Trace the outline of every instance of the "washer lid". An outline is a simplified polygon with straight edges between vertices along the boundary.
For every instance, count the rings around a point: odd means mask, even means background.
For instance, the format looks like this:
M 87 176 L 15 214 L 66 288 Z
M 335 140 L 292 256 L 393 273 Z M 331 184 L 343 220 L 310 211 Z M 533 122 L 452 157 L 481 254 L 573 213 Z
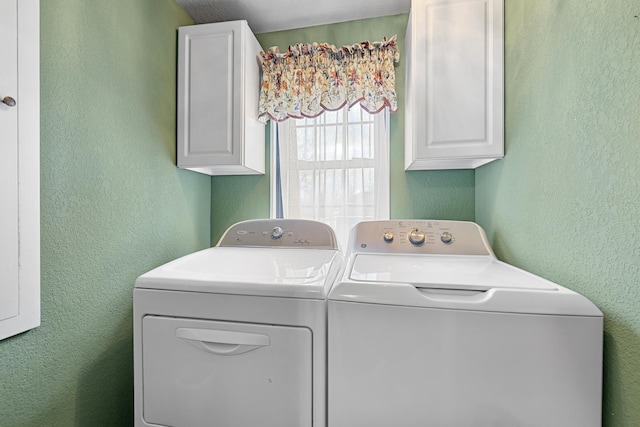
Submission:
M 343 264 L 341 252 L 335 250 L 231 247 L 213 247 L 179 258 L 140 276 L 134 285 L 139 288 L 231 294 L 318 299 L 324 299 Z
M 356 256 L 350 274 L 349 279 L 356 281 L 411 284 L 417 288 L 449 289 L 466 290 L 486 290 L 498 288 L 545 290 L 556 290 L 557 286 L 550 282 L 539 277 L 502 262 L 490 256 L 475 256 L 415 255 L 401 255 L 361 254 Z
M 561 315 L 603 317 L 598 308 L 582 295 L 530 273 L 500 261 L 490 256 L 405 255 L 358 254 L 353 258 L 350 270 L 332 288 L 327 300 L 354 303 L 374 304 L 441 309 L 522 314 Z

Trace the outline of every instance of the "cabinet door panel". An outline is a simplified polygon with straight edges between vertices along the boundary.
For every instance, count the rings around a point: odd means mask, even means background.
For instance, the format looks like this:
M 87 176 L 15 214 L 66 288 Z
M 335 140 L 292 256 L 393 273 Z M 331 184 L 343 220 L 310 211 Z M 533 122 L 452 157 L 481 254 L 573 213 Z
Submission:
M 445 144 L 454 144 L 458 142 L 482 142 L 486 140 L 486 71 L 485 42 L 486 25 L 484 1 L 471 1 L 462 3 L 440 4 L 427 7 L 427 23 L 433 36 L 426 45 L 428 76 L 427 92 L 432 94 L 428 99 L 428 127 L 430 133 L 427 143 L 432 145 Z
M 225 33 L 190 37 L 188 42 L 189 46 L 189 61 L 190 77 L 188 81 L 189 107 L 190 114 L 189 121 L 189 137 L 187 146 L 188 156 L 215 156 L 218 163 L 223 162 L 222 157 L 233 156 L 233 91 L 234 35 L 232 31 Z M 234 158 L 227 161 L 233 162 Z
M 18 244 L 18 123 L 18 113 L 19 105 L 12 107 L 0 102 L 0 148 L 2 152 L 0 159 L 0 281 L 0 321 L 18 315 L 19 309 Z M 17 72 L 18 68 L 17 59 L 17 0 L 0 0 L 0 56 L 3 60 L 3 65 L 0 69 L 0 100 L 9 95 L 19 101 L 17 90 Z

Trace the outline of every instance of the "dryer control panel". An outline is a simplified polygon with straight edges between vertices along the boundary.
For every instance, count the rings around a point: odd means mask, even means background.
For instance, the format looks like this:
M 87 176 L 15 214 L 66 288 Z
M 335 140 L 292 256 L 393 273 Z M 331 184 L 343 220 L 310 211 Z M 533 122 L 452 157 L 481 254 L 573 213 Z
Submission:
M 389 220 L 387 221 L 369 221 L 359 223 L 352 231 L 349 247 L 350 252 L 357 253 L 439 254 L 448 255 L 493 255 L 485 233 L 480 226 L 472 222 L 462 221 L 430 220 Z
M 296 219 L 267 219 L 265 220 L 251 220 L 238 223 L 230 227 L 221 238 L 217 246 L 231 247 L 235 246 L 242 247 L 270 247 L 324 249 L 338 249 L 337 240 L 333 231 L 328 225 L 316 221 Z

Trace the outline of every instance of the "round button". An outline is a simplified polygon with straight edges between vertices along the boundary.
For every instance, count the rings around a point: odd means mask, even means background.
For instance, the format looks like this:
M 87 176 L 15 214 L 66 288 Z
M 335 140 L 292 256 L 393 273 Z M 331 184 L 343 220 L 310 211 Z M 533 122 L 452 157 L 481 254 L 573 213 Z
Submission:
M 391 231 L 387 231 L 383 234 L 383 238 L 385 242 L 389 243 L 393 241 L 394 239 L 394 235 Z
M 446 231 L 441 234 L 440 238 L 443 243 L 448 244 L 452 242 L 453 237 L 451 233 L 447 231 Z
M 272 239 L 277 239 L 281 238 L 284 232 L 282 228 L 278 226 L 272 229 L 271 236 Z
M 424 232 L 419 230 L 417 228 L 412 230 L 409 234 L 409 240 L 412 244 L 416 245 L 420 245 L 424 243 L 425 241 L 425 237 L 426 237 Z

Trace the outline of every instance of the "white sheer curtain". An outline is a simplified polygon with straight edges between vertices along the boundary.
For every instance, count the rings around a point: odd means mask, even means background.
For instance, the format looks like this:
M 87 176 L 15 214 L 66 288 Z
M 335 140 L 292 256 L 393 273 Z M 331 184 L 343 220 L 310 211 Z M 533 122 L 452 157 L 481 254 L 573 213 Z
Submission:
M 272 216 L 276 216 L 277 196 L 280 192 L 284 218 L 300 218 L 317 220 L 329 224 L 334 230 L 344 250 L 351 228 L 361 220 L 389 219 L 389 122 L 387 109 L 377 114 L 370 114 L 356 104 L 351 109 L 347 107 L 336 111 L 327 111 L 315 118 L 291 119 L 278 123 L 272 122 L 272 146 L 276 145 L 276 126 L 278 126 L 279 164 L 281 192 L 276 191 L 276 149 L 273 150 L 272 183 Z

